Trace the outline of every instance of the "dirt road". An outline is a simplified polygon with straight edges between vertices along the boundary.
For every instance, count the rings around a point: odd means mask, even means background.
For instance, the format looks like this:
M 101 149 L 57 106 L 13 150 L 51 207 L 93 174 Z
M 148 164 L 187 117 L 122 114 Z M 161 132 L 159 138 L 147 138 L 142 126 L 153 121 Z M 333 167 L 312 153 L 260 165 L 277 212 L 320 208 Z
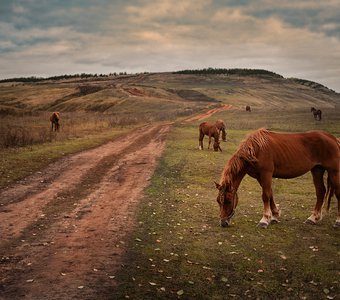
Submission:
M 114 273 L 120 266 L 120 258 L 125 249 L 122 240 L 135 226 L 134 214 L 138 200 L 142 197 L 142 193 L 155 169 L 156 162 L 163 150 L 170 125 L 145 126 L 130 134 L 91 150 L 67 157 L 38 172 L 7 189 L 0 191 L 0 299 L 104 299 L 113 296 L 112 292 L 115 284 Z
M 205 119 L 209 117 L 218 112 L 220 112 L 226 110 L 232 109 L 232 105 L 228 104 L 224 104 L 223 106 L 211 109 L 206 112 L 202 114 L 196 115 L 192 117 L 185 119 L 185 122 L 189 122 L 201 120 Z

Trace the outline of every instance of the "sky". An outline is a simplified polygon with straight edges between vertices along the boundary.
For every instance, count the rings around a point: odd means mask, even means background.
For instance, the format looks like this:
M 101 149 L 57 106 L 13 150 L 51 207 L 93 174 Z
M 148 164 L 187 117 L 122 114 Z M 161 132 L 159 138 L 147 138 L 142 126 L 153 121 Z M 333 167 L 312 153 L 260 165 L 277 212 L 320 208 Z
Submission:
M 0 79 L 32 76 L 45 77 L 66 74 L 89 73 L 106 74 L 116 72 L 126 72 L 131 73 L 176 71 L 185 69 L 218 68 L 250 68 L 263 69 L 277 73 L 285 77 L 295 77 L 318 82 L 340 93 L 340 0 L 172 0 L 4 0 L 0 0 Z

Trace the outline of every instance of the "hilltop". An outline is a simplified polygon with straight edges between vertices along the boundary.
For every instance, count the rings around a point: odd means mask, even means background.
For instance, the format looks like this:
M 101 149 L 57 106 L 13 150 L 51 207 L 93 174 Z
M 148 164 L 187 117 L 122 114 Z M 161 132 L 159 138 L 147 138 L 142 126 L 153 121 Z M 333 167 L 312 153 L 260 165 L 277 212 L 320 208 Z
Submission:
M 47 79 L 18 79 L 19 82 L 6 80 L 0 84 L 0 114 L 23 114 L 42 111 L 56 111 L 67 112 L 78 111 L 99 112 L 109 114 L 139 114 L 148 115 L 162 113 L 164 118 L 188 115 L 204 108 L 218 106 L 222 104 L 230 104 L 237 108 L 243 109 L 245 105 L 261 108 L 303 108 L 314 106 L 321 108 L 333 108 L 340 104 L 340 94 L 333 91 L 322 85 L 311 81 L 293 78 L 285 78 L 278 74 L 263 70 L 233 69 L 186 70 L 172 73 L 147 73 L 132 75 L 89 76 L 52 77 Z

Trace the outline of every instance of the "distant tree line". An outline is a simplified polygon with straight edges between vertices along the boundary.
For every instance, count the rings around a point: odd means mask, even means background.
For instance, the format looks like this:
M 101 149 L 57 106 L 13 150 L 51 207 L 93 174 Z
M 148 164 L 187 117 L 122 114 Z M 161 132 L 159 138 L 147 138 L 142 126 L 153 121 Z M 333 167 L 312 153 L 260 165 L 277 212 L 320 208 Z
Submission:
M 215 74 L 236 75 L 244 76 L 255 75 L 265 75 L 273 77 L 282 78 L 284 77 L 280 75 L 273 72 L 261 69 L 245 69 L 235 68 L 231 69 L 221 68 L 203 68 L 205 69 L 185 70 L 174 72 L 176 74 Z
M 33 76 L 29 77 L 23 77 L 4 79 L 0 80 L 1 83 L 12 82 L 24 82 L 22 83 L 29 82 L 39 82 L 47 80 L 55 80 L 76 79 L 92 78 L 103 77 L 109 77 L 121 75 L 127 75 L 127 72 L 113 72 L 115 73 L 103 74 L 95 74 L 85 73 L 69 75 L 62 75 L 47 77 L 37 77 Z

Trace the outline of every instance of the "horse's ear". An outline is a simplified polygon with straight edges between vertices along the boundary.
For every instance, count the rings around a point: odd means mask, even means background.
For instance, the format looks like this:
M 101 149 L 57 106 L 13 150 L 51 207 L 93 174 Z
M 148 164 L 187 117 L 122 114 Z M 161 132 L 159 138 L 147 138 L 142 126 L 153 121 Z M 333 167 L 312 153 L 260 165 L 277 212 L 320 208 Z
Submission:
M 217 189 L 221 190 L 222 186 L 215 181 L 214 182 Z

